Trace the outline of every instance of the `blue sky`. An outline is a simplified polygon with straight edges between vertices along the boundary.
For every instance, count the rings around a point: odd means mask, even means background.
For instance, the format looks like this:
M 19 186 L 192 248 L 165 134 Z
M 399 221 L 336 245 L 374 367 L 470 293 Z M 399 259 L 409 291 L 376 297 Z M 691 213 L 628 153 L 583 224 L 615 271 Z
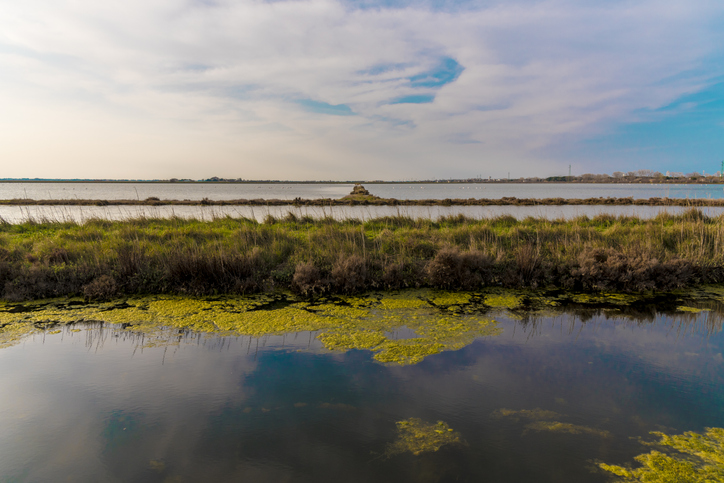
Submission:
M 682 96 L 671 103 L 660 108 L 636 112 L 640 120 L 633 122 L 612 124 L 603 134 L 580 140 L 576 145 L 560 146 L 562 156 L 567 156 L 573 164 L 580 163 L 579 172 L 582 166 L 598 167 L 608 162 L 617 165 L 622 172 L 640 169 L 650 169 L 656 171 L 715 173 L 721 170 L 721 163 L 724 159 L 724 78 L 719 83 L 709 86 L 698 92 Z
M 83 0 L 0 0 L 0 155 L 3 177 L 201 178 L 213 176 L 253 179 L 394 179 L 488 176 L 548 176 L 567 172 L 570 163 L 575 174 L 638 170 L 717 172 L 724 155 L 724 5 L 719 1 L 622 0 L 604 1 L 528 0 L 491 1 L 341 0 L 134 0 L 112 3 Z

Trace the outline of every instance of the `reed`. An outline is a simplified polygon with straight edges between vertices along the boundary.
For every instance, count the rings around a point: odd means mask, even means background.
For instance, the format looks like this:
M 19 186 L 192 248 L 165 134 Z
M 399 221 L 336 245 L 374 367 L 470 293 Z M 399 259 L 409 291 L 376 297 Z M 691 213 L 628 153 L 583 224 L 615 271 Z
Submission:
M 191 294 L 244 293 L 290 289 L 303 294 L 342 293 L 427 286 L 458 290 L 473 290 L 487 286 L 556 288 L 587 291 L 656 291 L 724 281 L 724 217 L 708 217 L 695 209 L 680 215 L 663 214 L 650 220 L 606 215 L 565 220 L 527 219 L 519 221 L 510 216 L 479 220 L 456 216 L 433 220 L 394 216 L 365 221 L 303 218 L 292 215 L 280 219 L 269 216 L 261 223 L 247 218 L 217 217 L 210 222 L 192 219 L 144 217 L 122 221 L 93 219 L 81 224 L 68 221 L 33 220 L 20 224 L 0 223 L 0 297 L 10 301 L 70 295 L 98 299 L 133 293 L 182 293 Z

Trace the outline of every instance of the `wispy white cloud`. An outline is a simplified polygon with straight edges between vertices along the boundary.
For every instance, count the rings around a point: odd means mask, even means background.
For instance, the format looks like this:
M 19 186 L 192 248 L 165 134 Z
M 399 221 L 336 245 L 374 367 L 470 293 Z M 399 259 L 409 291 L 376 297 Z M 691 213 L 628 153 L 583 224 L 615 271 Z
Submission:
M 635 120 L 637 110 L 658 108 L 707 85 L 716 71 L 706 60 L 721 53 L 723 7 L 717 2 L 704 0 L 693 5 L 672 1 L 575 2 L 555 0 L 531 2 L 432 4 L 421 2 L 363 4 L 330 0 L 193 2 L 166 0 L 108 3 L 83 0 L 3 0 L 0 35 L 0 126 L 6 127 L 0 157 L 14 161 L 6 176 L 217 176 L 276 178 L 386 178 L 466 175 L 483 172 L 496 176 L 508 171 L 546 174 L 558 165 L 540 153 L 563 137 L 581 137 L 600 131 L 613 122 Z

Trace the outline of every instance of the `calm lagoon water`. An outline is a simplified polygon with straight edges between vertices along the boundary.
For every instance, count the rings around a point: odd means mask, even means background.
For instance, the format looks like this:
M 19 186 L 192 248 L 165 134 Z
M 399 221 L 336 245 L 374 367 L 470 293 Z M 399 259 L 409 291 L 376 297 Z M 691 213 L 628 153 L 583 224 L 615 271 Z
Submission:
M 273 199 L 292 200 L 298 197 L 303 199 L 340 198 L 348 194 L 352 190 L 353 184 L 316 184 L 252 183 L 247 184 L 201 183 L 0 183 L 0 199 L 102 199 L 106 200 L 131 199 L 144 199 L 153 196 L 163 199 L 200 200 L 205 197 L 214 200 L 253 199 Z M 365 187 L 373 194 L 385 198 L 409 199 L 484 198 L 495 199 L 505 197 L 530 198 L 555 198 L 627 197 L 640 198 L 662 197 L 677 198 L 724 198 L 724 185 L 664 184 L 493 184 L 482 183 L 472 184 L 445 183 L 425 184 L 385 184 L 365 183 Z
M 634 216 L 644 219 L 652 218 L 661 213 L 678 214 L 687 211 L 688 207 L 660 206 L 616 206 L 594 205 L 540 206 L 369 206 L 299 207 L 290 206 L 153 206 L 0 206 L 0 219 L 10 223 L 19 223 L 29 220 L 72 221 L 80 223 L 93 218 L 116 220 L 127 220 L 141 217 L 156 218 L 178 217 L 205 220 L 228 216 L 236 218 L 245 217 L 262 222 L 269 214 L 280 219 L 291 213 L 298 217 L 310 216 L 316 219 L 330 216 L 340 220 L 349 219 L 369 220 L 386 216 L 406 216 L 417 219 L 437 219 L 443 216 L 453 216 L 461 214 L 473 219 L 492 218 L 508 214 L 520 220 L 530 217 L 552 219 L 570 219 L 581 216 L 593 217 L 600 214 L 608 214 L 616 216 Z M 700 207 L 696 208 L 709 216 L 718 216 L 724 214 L 724 207 Z
M 187 482 L 193 481 L 320 482 L 604 482 L 608 477 L 594 468 L 596 460 L 620 465 L 649 450 L 633 438 L 650 438 L 648 431 L 684 432 L 724 426 L 724 337 L 708 312 L 680 316 L 657 314 L 641 320 L 591 313 L 584 318 L 573 314 L 523 321 L 496 315 L 501 335 L 480 338 L 460 350 L 435 354 L 414 365 L 385 365 L 374 361 L 369 351 L 330 352 L 309 332 L 263 337 L 228 337 L 190 332 L 169 332 L 165 343 L 148 344 L 148 337 L 107 323 L 83 323 L 38 333 L 0 351 L 0 482 L 82 481 Z M 395 422 L 411 418 L 429 422 L 443 421 L 460 434 L 463 444 L 444 445 L 438 452 L 385 454 L 397 435 Z M 538 429 L 524 414 L 501 416 L 500 409 L 549 411 L 547 418 L 585 428 L 576 434 Z

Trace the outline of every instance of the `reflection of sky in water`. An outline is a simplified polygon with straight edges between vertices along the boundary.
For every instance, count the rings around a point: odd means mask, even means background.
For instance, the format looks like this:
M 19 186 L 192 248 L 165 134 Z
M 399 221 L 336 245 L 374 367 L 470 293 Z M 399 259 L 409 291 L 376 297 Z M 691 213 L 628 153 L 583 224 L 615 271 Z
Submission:
M 674 319 L 659 318 L 652 324 L 594 317 L 584 323 L 570 315 L 526 324 L 503 320 L 504 334 L 482 339 L 461 350 L 433 355 L 415 366 L 385 366 L 372 362 L 369 352 L 329 353 L 306 333 L 260 339 L 188 336 L 177 346 L 144 348 L 140 338 L 106 328 L 34 336 L 17 345 L 0 351 L 0 426 L 0 481 L 49 481 L 68 478 L 83 481 L 202 481 L 442 481 L 607 481 L 605 476 L 588 470 L 592 458 L 620 464 L 645 450 L 631 436 L 645 436 L 650 430 L 686 431 L 724 425 L 724 370 L 722 333 L 707 335 L 703 324 L 682 326 Z M 464 436 L 467 446 L 445 447 L 435 454 L 380 456 L 395 436 L 395 421 L 413 417 L 432 422 L 443 420 Z M 524 409 L 540 408 L 558 412 L 564 422 L 610 431 L 613 437 L 525 431 L 526 422 L 490 417 L 499 408 Z
M 179 183 L 5 183 L 0 182 L 0 199 L 28 198 L 33 199 L 104 199 L 108 200 L 129 199 L 144 199 L 153 196 L 163 199 L 200 200 L 205 197 L 214 200 L 253 199 L 275 199 L 292 200 L 298 197 L 304 199 L 329 198 L 341 198 L 351 191 L 353 183 L 329 184 L 276 183 L 272 184 Z M 531 198 L 552 198 L 626 197 L 643 198 L 659 197 L 682 198 L 724 198 L 724 186 L 716 184 L 573 184 L 561 184 L 557 183 L 535 184 L 442 183 L 426 184 L 415 183 L 387 184 L 363 183 L 371 194 L 386 198 L 409 199 L 486 198 L 496 199 L 504 197 Z
M 69 221 L 82 222 L 93 218 L 124 220 L 142 217 L 148 218 L 169 217 L 191 218 L 207 220 L 229 216 L 236 218 L 244 217 L 262 222 L 269 214 L 281 219 L 291 212 L 298 217 L 309 216 L 316 219 L 331 217 L 339 220 L 350 219 L 367 220 L 389 216 L 403 216 L 415 219 L 437 219 L 441 217 L 462 215 L 474 219 L 487 219 L 509 215 L 521 220 L 530 217 L 550 219 L 570 219 L 582 216 L 593 217 L 602 214 L 617 216 L 633 216 L 648 220 L 662 213 L 674 215 L 683 213 L 691 209 L 686 207 L 666 206 L 618 206 L 596 205 L 544 206 L 337 206 L 333 207 L 255 206 L 128 206 L 0 206 L 0 219 L 10 223 L 19 223 L 31 219 L 38 221 Z M 700 207 L 696 208 L 709 216 L 719 216 L 724 214 L 724 207 Z
M 651 218 L 662 212 L 675 214 L 687 211 L 687 207 L 661 206 L 585 206 L 339 206 L 335 207 L 253 206 L 0 206 L 0 219 L 16 224 L 28 219 L 81 222 L 90 218 L 100 218 L 118 220 L 141 217 L 190 217 L 208 220 L 222 216 L 246 217 L 262 221 L 268 215 L 283 217 L 288 213 L 316 218 L 331 216 L 340 219 L 351 218 L 365 220 L 386 216 L 404 216 L 436 219 L 442 216 L 455 216 L 461 214 L 476 219 L 510 215 L 520 219 L 533 216 L 553 219 L 604 214 L 632 216 Z M 213 184 L 109 183 L 105 184 L 83 183 L 0 183 L 0 199 L 30 198 L 35 199 L 145 199 L 153 195 L 162 199 L 195 200 L 273 199 L 292 200 L 296 199 L 339 198 L 351 192 L 352 184 Z M 532 198 L 659 197 L 705 199 L 724 198 L 724 185 L 567 184 L 364 184 L 371 193 L 386 198 L 408 199 L 485 198 L 498 199 L 503 197 Z M 701 207 L 702 211 L 711 216 L 721 215 L 724 211 L 723 207 Z

